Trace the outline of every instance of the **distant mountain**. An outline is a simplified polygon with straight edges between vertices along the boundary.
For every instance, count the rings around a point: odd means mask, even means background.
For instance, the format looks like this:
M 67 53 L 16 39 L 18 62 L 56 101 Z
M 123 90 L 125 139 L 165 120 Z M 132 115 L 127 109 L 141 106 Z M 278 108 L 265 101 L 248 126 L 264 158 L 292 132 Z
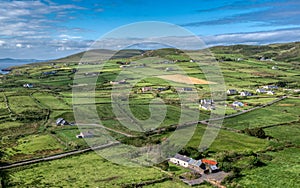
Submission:
M 291 62 L 300 61 L 300 42 L 295 42 L 291 43 L 281 43 L 277 44 L 261 45 L 242 45 L 222 46 L 218 46 L 210 48 L 215 54 L 233 54 L 247 57 L 256 58 L 258 59 L 263 57 L 263 58 L 276 60 L 279 61 Z
M 2 58 L 4 59 L 0 59 L 0 63 L 4 62 L 7 63 L 23 63 L 21 62 L 26 63 L 31 63 L 40 62 L 43 60 L 29 59 L 20 59 L 6 58 Z
M 208 49 L 215 55 L 217 59 L 222 58 L 222 54 L 230 54 L 237 57 L 253 58 L 258 59 L 262 58 L 288 62 L 300 62 L 300 42 L 292 42 L 290 43 L 284 43 L 264 45 L 242 45 L 220 46 L 215 46 Z M 69 62 L 79 62 L 83 59 L 95 59 L 107 56 L 113 56 L 112 59 L 125 58 L 136 57 L 141 56 L 145 57 L 152 56 L 156 56 L 164 58 L 170 58 L 170 55 L 176 55 L 185 53 L 177 49 L 165 48 L 160 49 L 150 50 L 129 49 L 118 51 L 107 50 L 103 49 L 95 50 L 91 50 L 87 53 L 88 52 L 82 52 L 75 54 L 62 58 L 56 60 L 52 60 L 52 62 L 64 63 Z
M 0 59 L 0 71 L 1 69 L 0 73 L 4 74 L 5 73 L 10 70 L 10 67 L 26 64 L 33 63 L 41 62 L 45 60 L 28 59 L 18 59 L 6 58 L 2 58 L 4 59 Z

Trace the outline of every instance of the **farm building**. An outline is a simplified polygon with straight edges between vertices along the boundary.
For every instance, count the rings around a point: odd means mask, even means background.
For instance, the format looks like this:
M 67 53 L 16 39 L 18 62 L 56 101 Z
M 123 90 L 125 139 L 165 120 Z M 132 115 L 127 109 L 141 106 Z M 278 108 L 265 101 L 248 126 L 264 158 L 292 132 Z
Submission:
M 110 84 L 114 85 L 123 84 L 127 84 L 126 80 L 122 80 L 120 81 L 110 81 Z
M 263 86 L 264 89 L 278 89 L 278 86 L 274 85 L 266 85 L 268 86 Z
M 215 104 L 213 99 L 201 99 L 200 101 L 199 108 L 206 110 L 215 110 Z
M 190 166 L 188 167 L 197 171 L 204 172 L 204 171 L 206 168 L 205 164 L 201 162 L 203 161 L 199 160 L 195 160 L 191 158 L 191 159 L 188 164 Z
M 214 104 L 214 100 L 212 99 L 201 99 L 200 102 L 200 104 L 203 104 L 201 105 L 206 104 L 210 104 L 210 105 Z
M 215 110 L 216 109 L 214 104 L 199 104 L 199 108 L 206 110 L 210 110 L 208 111 Z
M 239 107 L 243 107 L 244 105 L 244 103 L 237 101 L 236 101 L 232 103 L 232 106 Z
M 177 153 L 174 157 L 170 158 L 170 161 L 175 164 L 179 165 L 183 167 L 187 167 L 189 166 L 189 162 L 191 159 L 191 158 L 178 154 Z
M 75 138 L 89 138 L 94 137 L 94 134 L 88 131 L 89 132 L 80 132 L 80 134 L 75 136 L 77 137 Z
M 157 92 L 158 90 L 159 92 L 167 90 L 168 89 L 164 88 L 160 87 L 161 88 L 157 88 Z
M 233 95 L 238 94 L 238 91 L 234 89 L 228 89 L 227 92 L 228 95 Z
M 195 170 L 199 172 L 212 173 L 218 172 L 219 170 L 219 168 L 217 166 L 217 162 L 213 160 L 205 159 L 197 160 L 178 154 L 177 153 L 174 157 L 170 158 L 170 162 L 175 163 L 173 164 L 179 165 L 183 167 L 188 168 Z
M 166 71 L 174 71 L 174 68 L 170 67 L 169 67 L 164 70 Z
M 62 118 L 58 118 L 56 121 L 56 125 L 58 126 L 69 125 L 69 123 L 65 120 Z
M 264 93 L 268 93 L 267 92 L 265 89 L 261 88 L 260 88 L 256 90 L 256 93 L 262 93 L 260 94 Z
M 185 88 L 181 88 L 181 91 L 193 91 L 193 88 L 187 87 L 183 87 Z
M 219 171 L 218 167 L 217 166 L 217 162 L 213 160 L 203 159 L 202 158 L 202 163 L 204 163 L 209 171 L 210 173 L 214 173 Z
M 143 93 L 150 91 L 152 91 L 153 88 L 151 87 L 142 87 L 141 89 Z
M 46 75 L 56 75 L 57 71 L 51 71 L 47 72 L 44 72 L 41 74 Z
M 122 68 L 130 68 L 132 66 L 130 65 L 122 65 L 118 67 Z
M 240 94 L 240 96 L 252 96 L 253 94 L 251 92 L 247 91 L 242 91 Z
M 22 86 L 25 88 L 33 88 L 33 84 L 29 83 L 25 84 Z

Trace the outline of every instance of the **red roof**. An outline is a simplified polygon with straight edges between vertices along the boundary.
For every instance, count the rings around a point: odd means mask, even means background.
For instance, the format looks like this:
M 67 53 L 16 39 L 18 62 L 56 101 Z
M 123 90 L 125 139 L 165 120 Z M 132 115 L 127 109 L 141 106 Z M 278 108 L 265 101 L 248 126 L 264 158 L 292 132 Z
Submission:
M 205 159 L 200 160 L 204 163 L 211 165 L 215 165 L 218 163 L 216 161 Z

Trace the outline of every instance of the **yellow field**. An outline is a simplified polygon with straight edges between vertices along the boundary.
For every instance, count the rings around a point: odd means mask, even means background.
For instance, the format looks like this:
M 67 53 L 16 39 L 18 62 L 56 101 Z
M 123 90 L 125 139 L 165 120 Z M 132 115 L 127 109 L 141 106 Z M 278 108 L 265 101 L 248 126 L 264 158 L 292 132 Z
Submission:
M 205 81 L 207 80 L 204 80 L 196 78 L 183 75 L 177 74 L 173 74 L 175 75 L 167 75 L 157 76 L 157 77 L 168 80 L 175 82 L 187 84 L 214 84 L 216 83 Z

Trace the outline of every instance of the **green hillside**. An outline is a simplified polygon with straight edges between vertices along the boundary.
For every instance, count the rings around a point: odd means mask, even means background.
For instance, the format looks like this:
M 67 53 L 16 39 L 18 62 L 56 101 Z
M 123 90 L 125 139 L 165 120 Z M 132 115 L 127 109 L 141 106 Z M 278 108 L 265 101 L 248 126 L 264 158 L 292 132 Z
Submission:
M 202 51 L 189 51 L 189 53 L 203 55 L 198 59 L 192 59 L 184 51 L 169 48 L 154 50 L 144 50 L 130 49 L 117 52 L 108 50 L 92 50 L 87 53 L 83 52 L 56 60 L 15 67 L 9 74 L 0 76 L 0 167 L 20 161 L 35 159 L 88 148 L 90 144 L 106 143 L 108 137 L 122 143 L 137 147 L 152 146 L 164 142 L 174 131 L 179 123 L 182 114 L 192 120 L 199 120 L 189 142 L 179 152 L 194 158 L 205 158 L 217 160 L 220 169 L 231 174 L 221 183 L 229 187 L 249 186 L 253 181 L 255 186 L 272 185 L 276 180 L 275 175 L 286 174 L 280 180 L 277 187 L 285 185 L 292 186 L 299 182 L 297 178 L 300 172 L 298 161 L 293 159 L 299 154 L 299 126 L 300 100 L 299 95 L 300 81 L 300 42 L 283 44 L 274 44 L 262 46 L 254 46 L 240 45 L 211 47 L 212 56 L 208 58 Z M 87 153 L 56 160 L 0 171 L 1 184 L 7 187 L 72 187 L 88 185 L 95 187 L 103 185 L 109 187 L 138 187 L 147 183 L 149 187 L 169 187 L 175 185 L 179 187 L 187 187 L 180 179 L 181 175 L 189 170 L 166 162 L 153 167 L 135 169 L 115 164 L 92 153 Z M 239 93 L 228 95 L 225 101 L 220 102 L 219 108 L 223 110 L 226 116 L 221 130 L 210 147 L 198 147 L 206 130 L 215 129 L 215 121 L 206 124 L 211 115 L 221 113 L 217 110 L 204 109 L 200 99 L 210 99 L 211 95 L 206 76 L 200 66 L 207 68 L 219 68 L 227 89 L 237 90 Z M 100 120 L 102 128 L 106 130 L 106 135 L 83 139 L 77 137 L 87 129 L 78 129 L 74 109 L 80 106 L 89 106 L 95 104 L 94 109 Z M 141 125 L 136 127 L 125 126 L 116 112 L 116 106 L 128 105 L 125 114 L 132 113 L 135 119 L 131 119 L 130 125 Z M 111 92 L 128 92 L 129 101 L 119 96 L 115 102 Z M 88 83 L 95 87 L 95 100 L 89 100 L 90 90 L 85 90 Z M 159 119 L 165 108 L 166 112 L 159 125 L 143 123 L 148 120 Z M 260 93 L 256 90 L 269 85 L 278 86 L 268 93 Z M 134 153 L 129 153 L 135 161 L 146 161 L 145 156 Z M 189 126 L 182 126 L 180 136 L 184 137 Z M 103 62 L 98 57 L 114 55 L 110 60 Z M 240 96 L 243 91 L 251 92 L 252 96 Z M 55 121 L 62 118 L 69 123 L 60 124 Z M 180 96 L 188 101 L 185 105 L 181 104 Z M 216 58 L 218 65 L 206 60 Z M 193 80 L 194 85 L 185 82 L 186 78 Z M 185 77 L 180 75 L 179 68 L 186 73 Z M 211 187 L 207 183 L 197 187 Z M 79 100 L 75 100 L 73 91 L 77 91 L 76 96 Z M 234 106 L 238 101 L 244 105 Z M 280 162 L 286 157 L 288 163 Z M 188 93 L 197 93 L 192 98 Z M 90 113 L 82 112 L 89 118 Z M 138 76 L 146 76 L 137 81 Z M 148 108 L 151 103 L 153 112 Z M 286 173 L 288 166 L 293 167 Z M 104 67 L 96 66 L 103 63 Z M 162 75 L 169 76 L 166 80 Z M 176 147 L 175 143 L 169 147 Z M 100 124 L 97 119 L 94 123 Z M 118 78 L 121 74 L 125 77 Z

